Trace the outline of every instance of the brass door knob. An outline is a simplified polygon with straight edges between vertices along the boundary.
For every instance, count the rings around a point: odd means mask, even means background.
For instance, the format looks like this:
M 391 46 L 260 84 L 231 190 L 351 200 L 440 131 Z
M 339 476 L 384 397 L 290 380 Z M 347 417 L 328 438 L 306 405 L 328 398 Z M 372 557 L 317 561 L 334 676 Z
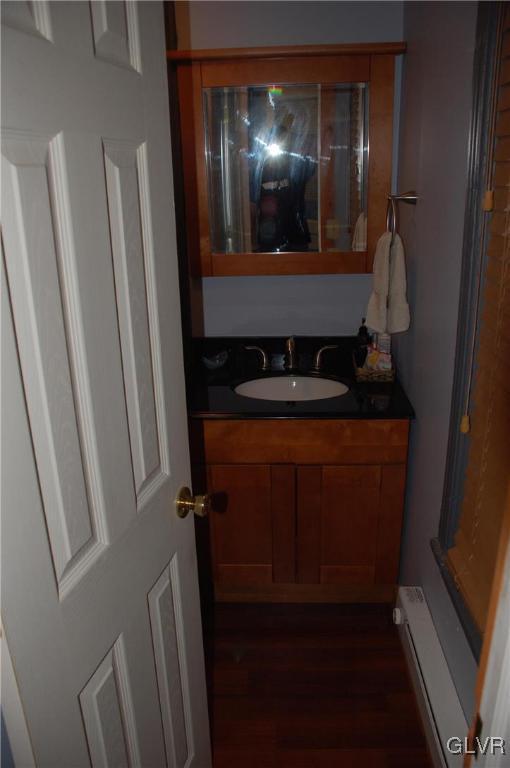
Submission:
M 206 517 L 210 508 L 210 495 L 201 495 L 193 496 L 189 488 L 182 486 L 175 501 L 176 512 L 179 518 L 184 518 L 191 511 L 196 515 L 200 517 Z

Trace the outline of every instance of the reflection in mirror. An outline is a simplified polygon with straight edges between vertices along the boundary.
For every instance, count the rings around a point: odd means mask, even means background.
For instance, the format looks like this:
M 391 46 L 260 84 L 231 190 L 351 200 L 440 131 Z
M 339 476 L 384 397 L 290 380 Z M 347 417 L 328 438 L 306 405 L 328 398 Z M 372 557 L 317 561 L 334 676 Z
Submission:
M 227 253 L 366 250 L 366 212 L 368 156 L 368 84 L 341 84 L 331 86 L 310 85 L 239 87 L 204 89 L 204 109 L 211 244 L 214 253 Z
M 321 87 L 321 212 L 323 240 L 322 251 L 366 251 L 366 228 L 368 153 L 368 86 L 364 84 L 355 85 L 341 84 Z

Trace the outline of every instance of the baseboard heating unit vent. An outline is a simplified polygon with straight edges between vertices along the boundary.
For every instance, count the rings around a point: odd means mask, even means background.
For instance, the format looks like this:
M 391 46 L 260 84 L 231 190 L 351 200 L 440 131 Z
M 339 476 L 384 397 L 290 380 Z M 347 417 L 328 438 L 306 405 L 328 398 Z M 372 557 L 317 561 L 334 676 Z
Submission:
M 394 613 L 394 621 L 398 626 L 412 679 L 431 754 L 435 768 L 461 768 L 463 759 L 462 755 L 451 754 L 447 748 L 448 739 L 455 737 L 462 739 L 467 735 L 468 726 L 455 688 L 422 590 L 418 587 L 403 587 L 399 588 L 396 607 Z

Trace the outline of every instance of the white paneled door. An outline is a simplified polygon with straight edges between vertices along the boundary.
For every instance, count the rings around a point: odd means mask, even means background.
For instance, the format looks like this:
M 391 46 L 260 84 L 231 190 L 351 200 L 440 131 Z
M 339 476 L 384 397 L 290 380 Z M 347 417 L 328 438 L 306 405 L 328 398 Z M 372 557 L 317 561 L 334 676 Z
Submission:
M 163 10 L 158 2 L 40 2 L 2 2 L 2 515 L 2 617 L 36 764 L 50 768 L 98 767 L 208 768 L 210 755 L 193 519 L 178 520 L 172 504 L 180 486 L 190 484 L 172 185 Z

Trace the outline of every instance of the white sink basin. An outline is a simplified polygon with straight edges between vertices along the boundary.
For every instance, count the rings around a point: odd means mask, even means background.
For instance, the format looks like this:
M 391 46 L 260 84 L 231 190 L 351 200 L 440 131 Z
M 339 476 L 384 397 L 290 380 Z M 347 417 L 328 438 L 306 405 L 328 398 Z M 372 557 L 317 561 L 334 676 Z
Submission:
M 328 379 L 291 375 L 285 376 L 262 378 L 246 381 L 236 387 L 235 392 L 240 395 L 251 398 L 278 401 L 301 401 L 325 399 L 339 396 L 344 394 L 348 391 L 348 387 L 342 383 Z

